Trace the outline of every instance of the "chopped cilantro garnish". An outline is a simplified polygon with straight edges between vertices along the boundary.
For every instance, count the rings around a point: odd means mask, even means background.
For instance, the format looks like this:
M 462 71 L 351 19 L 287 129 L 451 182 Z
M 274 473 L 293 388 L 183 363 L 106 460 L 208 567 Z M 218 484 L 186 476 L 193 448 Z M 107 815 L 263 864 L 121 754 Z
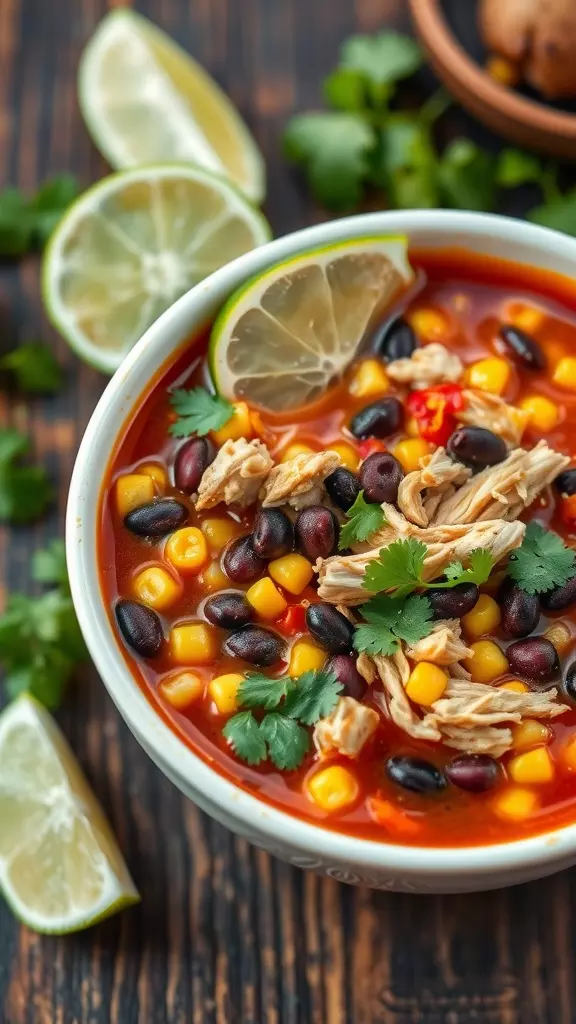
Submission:
M 398 649 L 400 639 L 412 645 L 430 633 L 430 624 L 433 614 L 430 602 L 425 596 L 412 595 L 405 599 L 383 595 L 374 598 L 361 607 L 360 611 L 366 621 L 355 628 L 354 646 L 359 651 L 371 654 L 391 655 Z
M 371 592 L 393 591 L 396 598 L 406 597 L 414 590 L 420 588 L 450 589 L 463 582 L 484 583 L 489 577 L 493 564 L 490 552 L 485 549 L 477 549 L 469 554 L 470 567 L 465 569 L 460 561 L 451 563 L 445 569 L 446 580 L 424 581 L 423 576 L 424 563 L 428 549 L 424 543 L 413 538 L 396 541 L 381 550 L 379 559 L 370 562 L 365 571 L 363 586 Z
M 565 545 L 558 535 L 535 522 L 530 522 L 527 527 L 522 545 L 511 554 L 508 567 L 508 574 L 527 594 L 537 594 L 544 593 L 556 587 L 563 586 L 576 572 L 576 553 Z
M 341 527 L 339 542 L 340 550 L 347 548 L 352 542 L 364 542 L 386 523 L 384 513 L 380 505 L 366 502 L 364 498 L 364 491 L 360 492 L 354 503 L 346 513 L 346 517 L 349 521 Z
M 185 437 L 194 434 L 202 437 L 211 431 L 220 429 L 231 417 L 234 411 L 232 404 L 218 395 L 212 394 L 202 387 L 197 387 L 190 389 L 178 389 L 171 395 L 170 402 L 179 419 L 169 427 L 171 435 L 178 437 Z

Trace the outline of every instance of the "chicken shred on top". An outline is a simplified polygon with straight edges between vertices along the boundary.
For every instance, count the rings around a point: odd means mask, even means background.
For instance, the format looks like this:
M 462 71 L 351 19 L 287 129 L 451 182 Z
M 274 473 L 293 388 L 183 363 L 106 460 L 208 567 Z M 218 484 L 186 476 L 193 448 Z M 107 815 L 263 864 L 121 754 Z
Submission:
M 351 758 L 357 757 L 364 745 L 377 728 L 380 720 L 378 713 L 373 709 L 348 696 L 341 696 L 331 714 L 319 720 L 316 724 L 313 736 L 314 743 L 317 749 L 323 753 L 334 751 Z
M 520 443 L 529 419 L 529 412 L 507 403 L 499 396 L 480 390 L 464 389 L 462 393 L 464 404 L 463 408 L 455 413 L 455 417 L 461 424 L 481 427 L 489 430 L 500 436 L 509 447 L 516 448 Z
M 312 454 L 301 454 L 273 468 L 259 493 L 264 508 L 288 504 L 297 510 L 323 502 L 323 481 L 343 463 L 338 453 L 329 450 Z
M 387 367 L 387 374 L 393 380 L 401 384 L 406 384 L 415 390 L 422 390 L 437 384 L 457 381 L 461 378 L 464 368 L 460 358 L 443 345 L 439 343 L 432 342 L 414 351 L 410 357 L 391 361 Z
M 399 487 L 397 502 L 400 511 L 413 523 L 421 527 L 427 527 L 441 501 L 455 493 L 456 488 L 468 480 L 472 471 L 462 464 L 451 459 L 443 447 L 439 447 L 433 454 L 421 460 L 421 468 L 406 475 L 402 480 Z
M 207 467 L 200 481 L 196 503 L 196 510 L 210 509 L 221 502 L 246 507 L 255 501 L 262 483 L 273 467 L 273 462 L 266 446 L 258 440 L 247 441 L 243 438 L 235 441 L 229 440 L 220 448 L 213 462 Z

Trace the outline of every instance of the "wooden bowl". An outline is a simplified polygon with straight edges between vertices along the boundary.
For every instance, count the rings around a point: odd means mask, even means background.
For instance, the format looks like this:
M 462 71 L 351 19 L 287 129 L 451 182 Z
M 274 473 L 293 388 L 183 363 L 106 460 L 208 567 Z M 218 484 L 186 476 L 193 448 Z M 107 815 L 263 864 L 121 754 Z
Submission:
M 469 112 L 507 140 L 560 157 L 576 160 L 576 114 L 566 112 L 524 95 L 495 81 L 466 52 L 453 33 L 444 15 L 440 0 L 409 0 L 416 31 L 436 73 L 448 89 Z

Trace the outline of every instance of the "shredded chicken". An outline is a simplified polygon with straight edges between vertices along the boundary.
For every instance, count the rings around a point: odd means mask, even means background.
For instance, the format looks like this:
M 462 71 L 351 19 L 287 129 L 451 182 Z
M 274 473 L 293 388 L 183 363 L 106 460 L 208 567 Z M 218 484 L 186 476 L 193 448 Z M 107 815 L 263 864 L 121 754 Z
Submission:
M 424 661 L 446 666 L 456 664 L 465 658 L 473 656 L 473 651 L 469 649 L 461 638 L 461 625 L 458 619 L 437 621 L 433 625 L 431 631 L 428 635 L 406 650 L 407 657 L 417 662 Z
M 511 748 L 513 739 L 511 729 L 504 727 L 481 726 L 473 729 L 468 729 L 456 726 L 442 725 L 442 740 L 445 745 L 470 754 L 487 754 L 495 758 L 499 758 Z
M 468 480 L 472 471 L 449 457 L 444 447 L 439 447 L 433 454 L 422 460 L 423 465 L 421 469 L 412 472 L 403 478 L 399 487 L 397 503 L 400 510 L 410 521 L 422 527 L 426 527 L 441 501 L 454 493 L 456 488 Z
M 555 478 L 558 474 L 570 464 L 570 458 L 549 448 L 546 442 L 542 440 L 532 450 L 514 449 L 503 462 L 485 469 L 469 480 L 450 497 L 443 499 L 434 516 L 434 523 L 443 525 L 456 524 L 476 524 L 480 521 L 500 518 L 511 522 L 516 519 Z
M 389 363 L 386 368 L 388 376 L 395 381 L 409 385 L 416 390 L 421 390 L 437 384 L 458 381 L 463 372 L 463 365 L 458 356 L 439 343 L 431 343 L 423 347 L 416 349 L 409 358 L 395 360 Z
M 414 738 L 437 742 L 441 740 L 441 733 L 433 721 L 422 720 L 413 708 L 404 690 L 410 674 L 408 662 L 403 652 L 399 651 L 393 655 L 385 657 L 378 655 L 374 655 L 373 662 L 383 687 L 383 692 L 373 693 L 374 699 L 385 715 L 406 733 Z
M 313 737 L 316 748 L 323 753 L 335 750 L 341 754 L 353 758 L 359 755 L 362 748 L 378 726 L 380 717 L 374 709 L 368 707 L 351 697 L 346 696 L 339 698 L 337 705 L 331 714 L 317 722 L 314 731 Z
M 529 419 L 529 413 L 517 407 L 510 405 L 498 396 L 484 391 L 468 390 L 463 390 L 464 408 L 455 414 L 456 419 L 463 424 L 482 427 L 490 430 L 500 436 L 512 449 L 519 445 Z
M 261 490 L 260 495 L 263 507 L 279 506 L 287 503 L 297 510 L 320 503 L 323 495 L 323 481 L 343 463 L 340 456 L 335 452 L 329 450 L 310 455 L 302 454 L 273 468 Z
M 368 685 L 372 685 L 378 677 L 377 671 L 373 661 L 367 654 L 363 652 L 358 655 L 356 662 L 356 669 Z
M 228 505 L 235 504 L 244 507 L 256 500 L 261 485 L 273 466 L 273 462 L 265 445 L 258 440 L 248 441 L 243 438 L 235 441 L 229 440 L 221 447 L 211 465 L 205 470 L 199 485 L 196 506 L 197 510 L 209 509 L 222 502 Z

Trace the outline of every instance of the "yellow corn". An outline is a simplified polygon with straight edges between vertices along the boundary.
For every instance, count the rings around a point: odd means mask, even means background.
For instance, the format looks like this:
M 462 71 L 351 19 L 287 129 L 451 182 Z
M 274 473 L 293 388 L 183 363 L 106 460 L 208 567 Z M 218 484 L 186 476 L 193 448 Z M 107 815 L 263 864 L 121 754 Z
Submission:
M 508 773 L 515 783 L 522 784 L 544 784 L 550 782 L 554 778 L 555 772 L 554 764 L 549 751 L 544 745 L 520 754 L 510 760 L 507 766 Z
M 509 319 L 512 324 L 531 335 L 535 334 L 543 325 L 546 315 L 544 311 L 535 307 L 521 305 L 511 309 Z
M 420 431 L 418 422 L 416 418 L 412 416 L 408 416 L 406 420 L 404 425 L 404 429 L 409 438 L 418 438 L 420 435 Z
M 464 660 L 463 665 L 470 673 L 474 682 L 489 683 L 507 672 L 509 668 L 507 659 L 503 651 L 493 640 L 479 640 L 471 645 L 473 656 Z
M 501 612 L 497 603 L 492 597 L 487 594 L 481 594 L 478 599 L 474 607 L 463 617 L 462 622 L 467 635 L 472 639 L 476 639 L 491 632 L 499 625 L 501 618 Z
M 218 560 L 214 560 L 204 569 L 199 579 L 205 589 L 213 591 L 229 588 L 230 581 L 223 571 Z
M 357 470 L 360 464 L 360 457 L 356 449 L 349 443 L 329 443 L 328 449 L 337 453 L 340 457 L 342 461 L 342 465 L 353 472 Z
M 138 467 L 138 473 L 149 476 L 154 482 L 157 492 L 161 494 L 164 493 L 167 483 L 167 475 L 164 469 L 160 464 L 154 463 L 148 463 Z
M 269 577 L 265 577 L 253 584 L 246 593 L 246 598 L 261 618 L 272 621 L 278 619 L 288 607 L 288 603 Z
M 218 711 L 222 715 L 228 715 L 234 713 L 237 709 L 237 695 L 240 684 L 244 679 L 243 675 L 236 673 L 229 673 L 213 678 L 208 686 L 208 692 Z
M 524 682 L 520 680 L 510 680 L 498 685 L 498 689 L 505 689 L 513 692 L 524 693 L 529 691 L 528 685 Z
M 519 66 L 503 56 L 491 56 L 488 60 L 486 66 L 486 70 L 488 74 L 493 80 L 506 87 L 513 87 L 519 82 Z
M 406 685 L 406 692 L 409 698 L 414 702 L 428 707 L 441 697 L 448 683 L 448 674 L 438 666 L 432 663 L 420 662 L 413 669 Z
M 233 413 L 230 419 L 219 429 L 211 432 L 211 436 L 215 444 L 220 447 L 228 440 L 236 441 L 242 438 L 249 440 L 253 437 L 253 427 L 249 409 L 246 403 L 240 401 L 233 404 Z
M 204 693 L 204 680 L 196 674 L 191 672 L 183 672 L 160 681 L 159 690 L 164 699 L 173 707 L 178 710 L 184 710 L 202 698 Z
M 549 431 L 553 429 L 558 425 L 560 418 L 559 410 L 556 404 L 544 396 L 536 395 L 529 395 L 519 403 L 519 408 L 529 414 L 529 424 L 532 429 L 543 432 Z
M 560 755 L 561 760 L 564 767 L 571 771 L 576 771 L 576 736 L 570 739 L 562 748 Z
M 175 663 L 185 665 L 207 665 L 212 663 L 218 655 L 218 641 L 214 628 L 202 622 L 193 622 L 174 626 L 170 631 L 169 642 L 170 657 Z
M 574 642 L 572 634 L 566 623 L 561 620 L 557 620 L 550 625 L 542 635 L 551 642 L 560 656 L 566 655 L 571 648 Z
M 116 506 L 119 516 L 123 518 L 134 509 L 150 502 L 154 499 L 155 493 L 154 482 L 150 475 L 139 473 L 123 475 L 115 483 L 115 494 Z
M 133 581 L 133 587 L 134 593 L 138 600 L 158 611 L 163 611 L 176 602 L 181 594 L 181 587 L 178 581 L 169 573 L 165 569 L 158 566 L 151 566 L 138 573 Z
M 310 798 L 323 810 L 327 812 L 339 811 L 355 802 L 359 794 L 359 785 L 356 777 L 349 769 L 339 765 L 332 765 L 318 771 L 308 779 L 306 786 Z
M 237 537 L 238 533 L 238 524 L 231 519 L 219 518 L 206 518 L 200 524 L 200 528 L 208 544 L 211 554 L 217 554 L 233 539 Z
M 436 342 L 445 337 L 449 330 L 449 322 L 446 316 L 439 310 L 432 308 L 425 308 L 416 310 L 409 314 L 408 318 L 411 325 L 418 336 L 425 341 L 434 341 Z
M 393 450 L 393 454 L 401 464 L 406 474 L 412 472 L 420 468 L 420 460 L 430 454 L 430 445 L 423 438 L 409 438 L 398 443 Z
M 489 357 L 473 364 L 469 367 L 466 375 L 469 384 L 473 387 L 498 395 L 502 394 L 508 383 L 510 375 L 510 366 L 505 359 L 498 357 Z
M 531 816 L 537 809 L 539 805 L 539 799 L 537 794 L 531 790 L 515 786 L 509 786 L 498 794 L 492 803 L 492 808 L 495 814 L 503 820 L 513 822 L 520 822 Z
M 300 455 L 311 455 L 316 454 L 315 450 L 303 443 L 294 443 L 289 445 L 283 453 L 280 461 L 283 463 L 290 461 Z
M 288 674 L 293 678 L 297 678 L 304 673 L 308 671 L 322 669 L 327 659 L 326 653 L 309 640 L 302 639 L 295 642 L 291 649 L 288 670 Z
M 553 734 L 550 728 L 542 722 L 532 719 L 526 719 L 512 726 L 513 746 L 513 750 L 527 750 L 533 747 L 545 745 L 553 738 Z
M 313 574 L 312 564 L 303 556 L 298 553 L 291 553 L 271 561 L 268 567 L 269 574 L 276 583 L 295 595 L 299 595 L 311 581 Z
M 553 372 L 553 379 L 555 383 L 564 388 L 572 391 L 576 391 L 576 357 L 565 357 L 560 359 Z
M 355 368 L 348 387 L 350 394 L 357 398 L 374 397 L 384 394 L 389 390 L 390 384 L 383 364 L 375 358 L 362 360 Z
M 172 533 L 165 544 L 165 557 L 175 568 L 183 572 L 194 574 L 198 574 L 209 559 L 209 554 L 206 540 L 202 532 L 196 527 L 185 527 Z

